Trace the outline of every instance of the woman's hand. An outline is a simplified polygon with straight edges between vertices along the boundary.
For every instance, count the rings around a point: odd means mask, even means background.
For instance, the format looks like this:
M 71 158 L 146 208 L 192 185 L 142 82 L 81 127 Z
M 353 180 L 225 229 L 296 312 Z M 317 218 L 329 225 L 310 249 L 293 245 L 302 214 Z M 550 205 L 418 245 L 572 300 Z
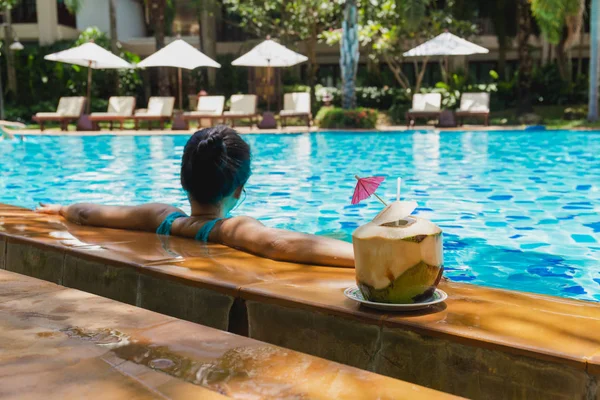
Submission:
M 61 215 L 61 212 L 63 208 L 63 206 L 58 204 L 48 204 L 40 202 L 39 206 L 35 209 L 35 212 L 51 215 Z

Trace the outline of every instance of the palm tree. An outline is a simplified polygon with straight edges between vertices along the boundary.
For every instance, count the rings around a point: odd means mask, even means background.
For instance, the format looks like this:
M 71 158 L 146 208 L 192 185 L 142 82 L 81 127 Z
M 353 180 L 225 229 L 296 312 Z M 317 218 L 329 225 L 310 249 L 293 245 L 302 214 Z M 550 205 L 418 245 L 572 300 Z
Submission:
M 531 0 L 531 9 L 542 34 L 547 38 L 549 42 L 555 44 L 557 60 L 557 65 L 562 79 L 567 82 L 570 82 L 572 78 L 572 63 L 569 51 L 579 36 L 583 22 L 586 3 L 585 0 Z
M 359 57 L 359 42 L 357 0 L 347 0 L 345 5 L 344 14 L 344 18 L 342 24 L 342 31 L 340 64 L 343 82 L 342 99 L 342 105 L 344 109 L 351 109 L 356 108 L 356 96 L 355 89 L 356 79 Z
M 600 68 L 599 61 L 600 28 L 599 24 L 600 14 L 600 0 L 592 0 L 591 9 L 591 15 L 590 22 L 591 26 L 590 35 L 590 48 L 589 97 L 589 103 L 588 120 L 594 122 L 598 120 L 598 92 Z

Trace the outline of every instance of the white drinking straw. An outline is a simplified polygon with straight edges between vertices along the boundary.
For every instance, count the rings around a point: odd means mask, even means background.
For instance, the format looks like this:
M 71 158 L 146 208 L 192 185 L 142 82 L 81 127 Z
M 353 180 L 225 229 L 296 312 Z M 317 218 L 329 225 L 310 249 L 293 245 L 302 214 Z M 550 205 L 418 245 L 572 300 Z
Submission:
M 398 178 L 397 181 L 397 201 L 400 201 L 400 197 L 401 183 L 401 178 Z

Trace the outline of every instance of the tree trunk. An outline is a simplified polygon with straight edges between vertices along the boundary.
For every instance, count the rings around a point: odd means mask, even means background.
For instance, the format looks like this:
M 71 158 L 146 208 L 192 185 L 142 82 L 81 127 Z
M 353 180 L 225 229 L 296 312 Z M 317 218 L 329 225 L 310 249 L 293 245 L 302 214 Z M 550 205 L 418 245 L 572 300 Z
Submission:
M 578 57 L 577 76 L 580 77 L 583 73 L 583 58 L 584 38 L 584 34 L 583 25 L 582 23 L 582 28 L 579 35 L 579 40 Z
M 154 28 L 154 34 L 156 45 L 156 49 L 157 51 L 161 49 L 165 46 L 165 18 L 166 0 L 150 0 L 150 17 L 152 25 Z M 168 76 L 168 71 L 164 68 L 159 68 L 159 95 L 164 96 L 170 95 L 170 86 Z
M 315 28 L 314 34 L 306 42 L 306 46 L 308 61 L 308 83 L 310 88 L 311 98 L 311 104 L 314 106 L 316 103 L 316 95 L 317 73 L 318 67 L 316 53 L 317 37 L 316 30 Z
M 499 46 L 498 53 L 498 73 L 500 80 L 504 80 L 506 76 L 506 63 L 507 45 L 508 39 L 505 35 L 503 38 L 498 37 L 498 42 Z
M 566 41 L 567 39 L 566 34 L 563 34 L 559 42 L 556 46 L 556 53 L 558 69 L 562 80 L 565 82 L 571 82 L 571 77 L 570 58 L 566 46 Z
M 517 93 L 517 115 L 533 112 L 531 89 L 532 83 L 532 79 L 533 61 L 531 55 L 531 50 L 529 44 L 529 40 L 532 33 L 531 12 L 530 4 L 528 0 L 518 0 L 517 5 L 517 24 L 518 30 L 517 35 L 519 66 L 518 70 Z
M 504 80 L 506 76 L 506 54 L 508 49 L 509 39 L 507 29 L 507 25 L 512 21 L 507 21 L 506 15 L 507 13 L 507 7 L 511 7 L 506 4 L 506 0 L 494 0 L 493 5 L 491 18 L 498 44 L 498 74 L 501 80 Z
M 109 10 L 110 32 L 111 46 L 111 50 L 115 55 L 119 55 L 120 53 L 118 46 L 118 38 L 117 21 L 116 0 L 109 0 Z
M 342 23 L 342 32 L 340 65 L 343 82 L 342 91 L 342 107 L 345 109 L 352 109 L 356 108 L 356 94 L 355 90 L 356 82 L 356 77 L 359 59 L 358 17 L 356 0 L 347 0 L 345 5 L 344 14 L 344 19 Z
M 201 5 L 202 9 L 199 17 L 200 21 L 200 31 L 201 51 L 211 58 L 216 60 L 217 54 L 216 46 L 217 40 L 217 23 L 216 21 L 217 5 L 214 0 L 202 0 Z M 203 68 L 206 79 L 204 83 L 208 88 L 214 88 L 216 84 L 216 74 L 217 70 L 214 68 Z
M 592 0 L 591 9 L 591 15 L 590 22 L 591 26 L 590 33 L 590 52 L 589 93 L 588 120 L 592 122 L 598 121 L 598 92 L 600 68 L 599 57 L 600 33 L 600 0 Z
M 16 73 L 14 52 L 10 49 L 10 45 L 13 43 L 12 28 L 12 21 L 11 8 L 6 6 L 5 13 L 5 24 L 4 35 L 5 39 L 4 41 L 5 51 L 7 66 L 7 88 L 10 93 L 17 94 L 17 78 Z

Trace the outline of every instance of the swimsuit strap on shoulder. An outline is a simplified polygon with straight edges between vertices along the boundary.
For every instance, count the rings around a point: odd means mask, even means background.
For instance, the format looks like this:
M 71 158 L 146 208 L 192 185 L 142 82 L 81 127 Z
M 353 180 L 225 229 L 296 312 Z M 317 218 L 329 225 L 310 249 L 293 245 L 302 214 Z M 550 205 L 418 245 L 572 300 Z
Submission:
M 209 241 L 209 237 L 211 232 L 215 226 L 219 221 L 223 220 L 223 218 L 217 218 L 217 219 L 209 221 L 202 226 L 196 235 L 195 240 L 201 242 L 206 243 Z
M 160 235 L 163 235 L 170 236 L 173 222 L 177 219 L 187 217 L 187 215 L 183 213 L 179 212 L 173 212 L 166 217 L 161 224 L 157 229 L 156 233 Z

